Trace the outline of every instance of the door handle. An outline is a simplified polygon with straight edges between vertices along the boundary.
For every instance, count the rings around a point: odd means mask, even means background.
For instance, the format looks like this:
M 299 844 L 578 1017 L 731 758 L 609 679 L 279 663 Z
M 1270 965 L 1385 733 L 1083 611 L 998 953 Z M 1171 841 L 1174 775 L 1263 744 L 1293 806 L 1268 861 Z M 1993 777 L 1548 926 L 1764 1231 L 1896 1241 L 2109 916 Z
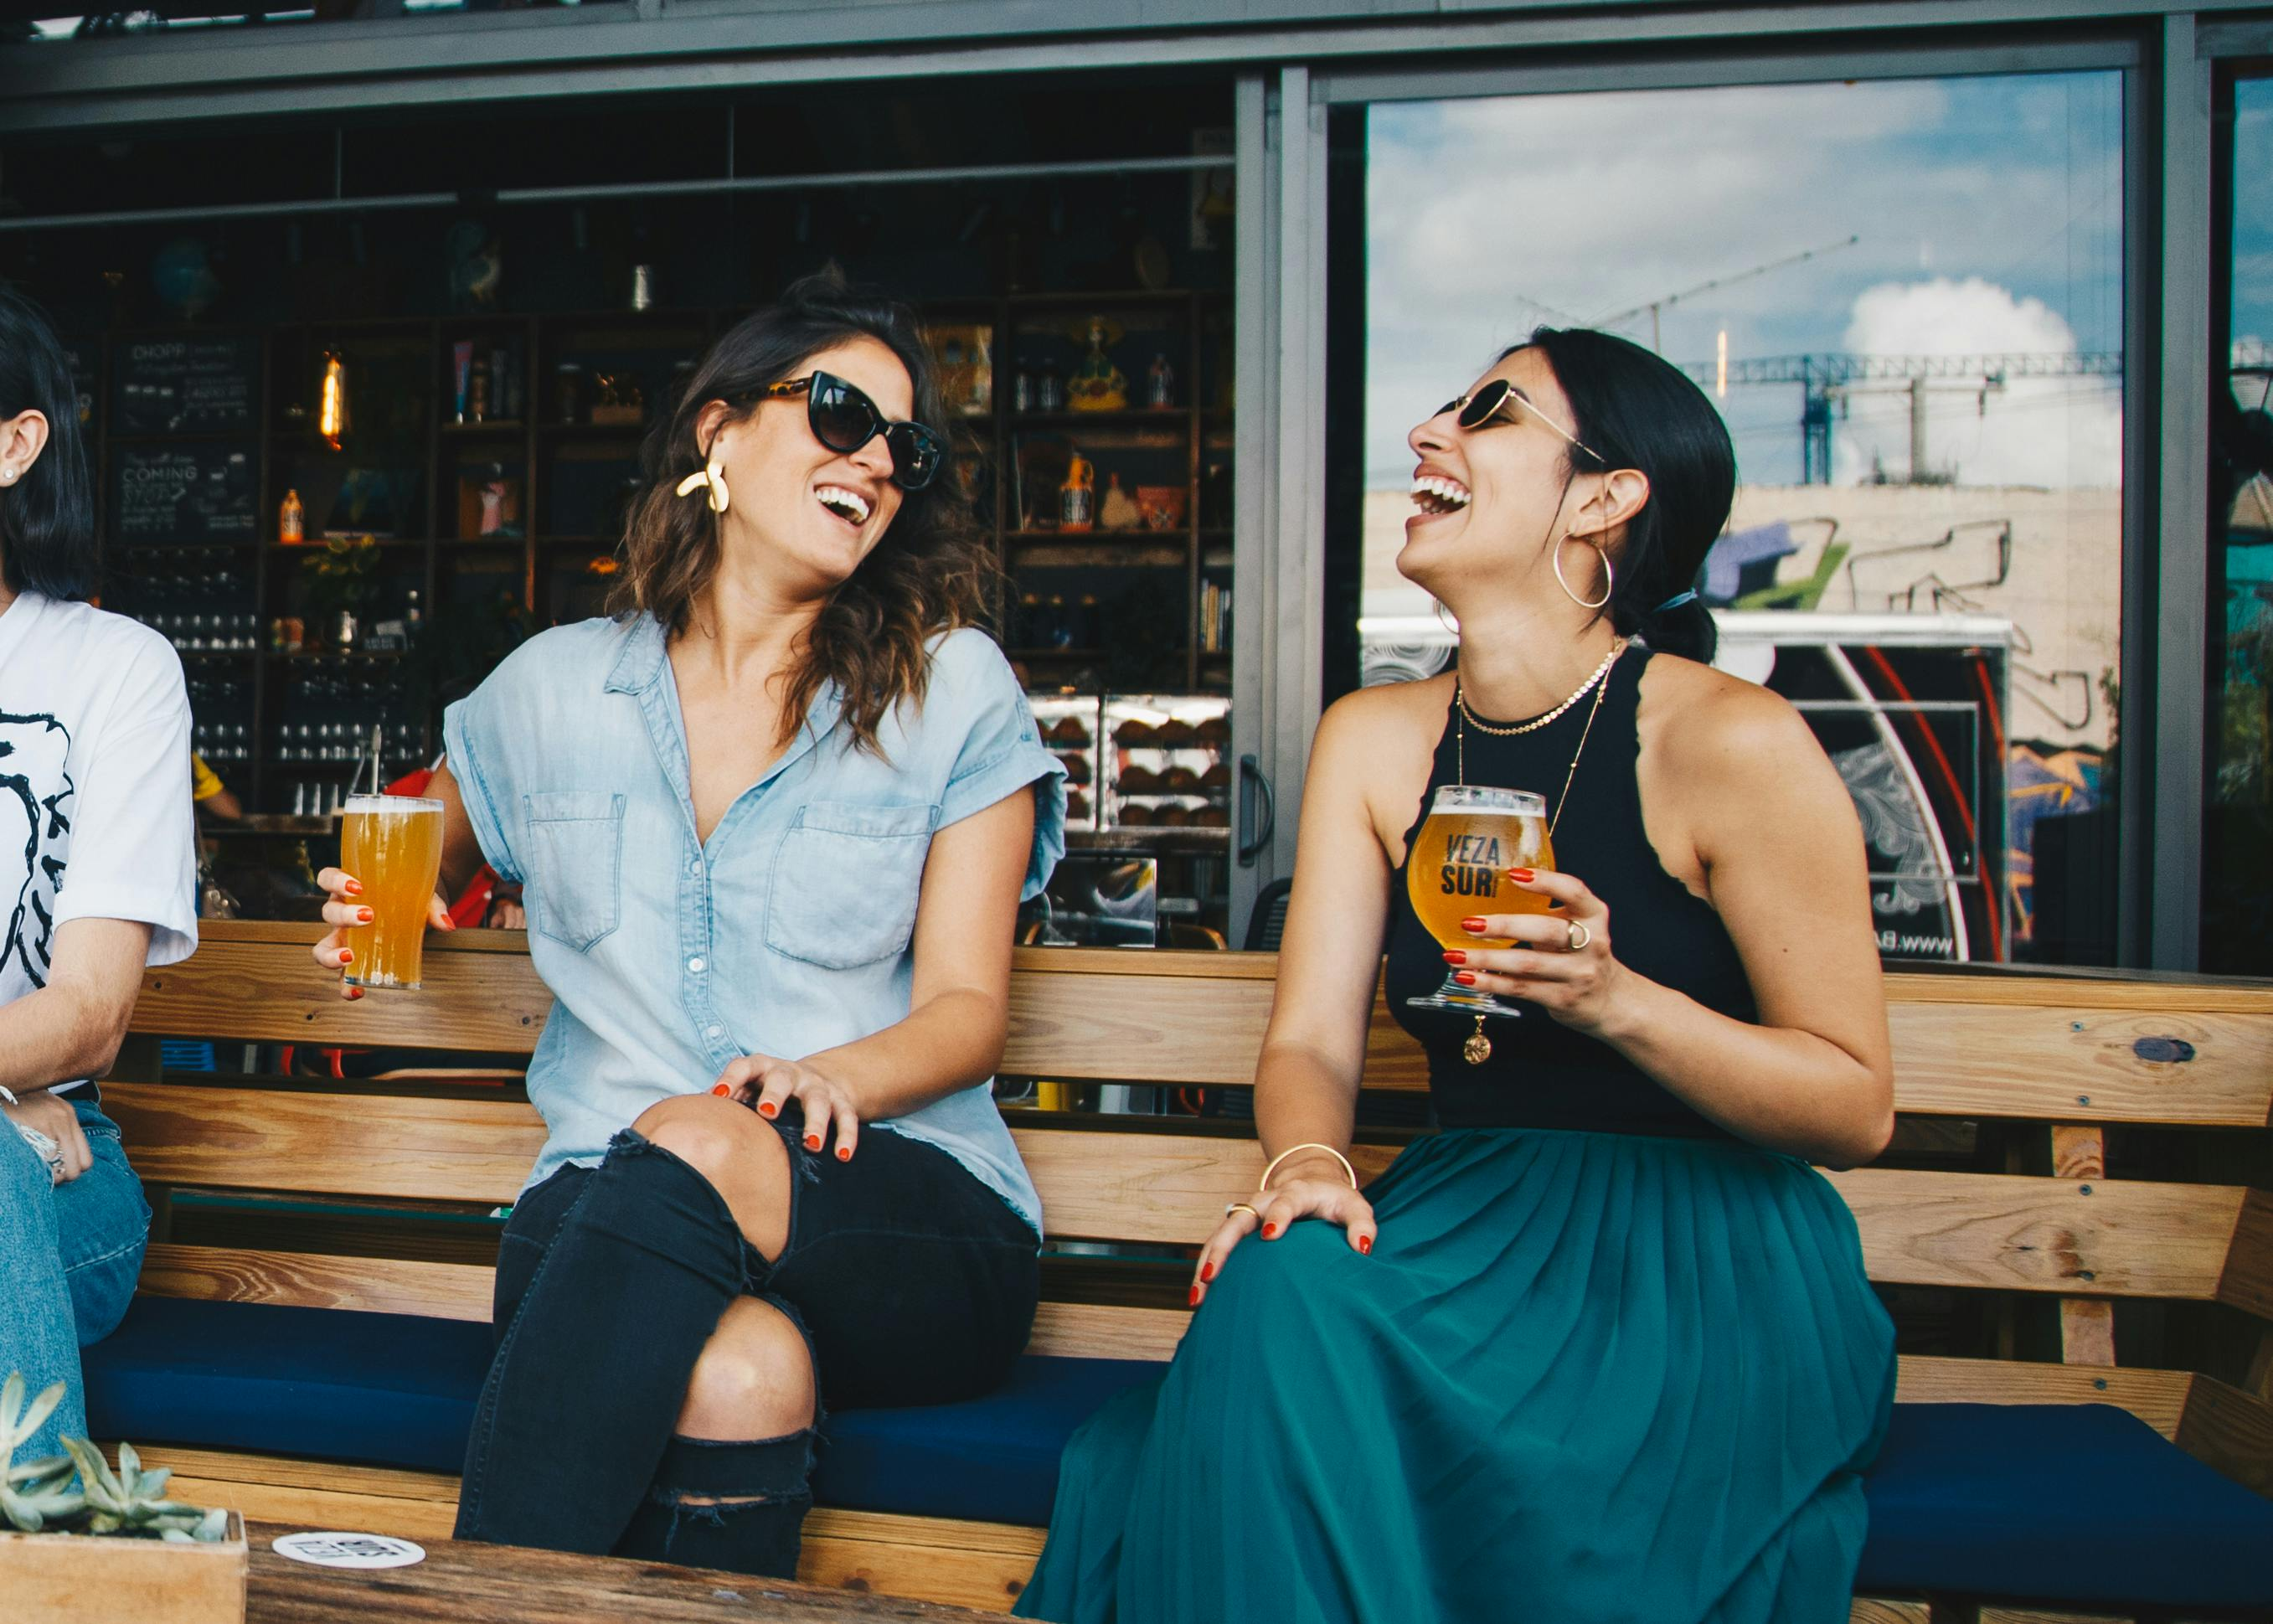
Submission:
M 1241 867 L 1252 867 L 1260 853 L 1272 840 L 1275 827 L 1275 798 L 1269 778 L 1260 771 L 1257 757 L 1250 753 L 1239 757 L 1238 861 Z M 1257 821 L 1258 801 L 1260 811 L 1259 828 Z

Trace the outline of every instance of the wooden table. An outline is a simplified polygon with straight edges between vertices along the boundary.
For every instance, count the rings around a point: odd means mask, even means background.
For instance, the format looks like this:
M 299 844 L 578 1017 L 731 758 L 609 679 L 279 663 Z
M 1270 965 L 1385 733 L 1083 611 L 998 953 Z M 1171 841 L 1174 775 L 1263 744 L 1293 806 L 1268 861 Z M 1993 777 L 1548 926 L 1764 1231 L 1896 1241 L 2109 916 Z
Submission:
M 446 1540 L 422 1541 L 427 1560 L 408 1568 L 368 1571 L 323 1568 L 280 1557 L 271 1547 L 276 1537 L 298 1530 L 288 1524 L 248 1522 L 250 1564 L 246 1624 L 356 1624 L 382 1620 L 390 1624 L 711 1624 L 764 1620 L 769 1624 L 862 1624 L 883 1620 L 983 1620 L 1004 1616 L 889 1597 L 659 1564 Z

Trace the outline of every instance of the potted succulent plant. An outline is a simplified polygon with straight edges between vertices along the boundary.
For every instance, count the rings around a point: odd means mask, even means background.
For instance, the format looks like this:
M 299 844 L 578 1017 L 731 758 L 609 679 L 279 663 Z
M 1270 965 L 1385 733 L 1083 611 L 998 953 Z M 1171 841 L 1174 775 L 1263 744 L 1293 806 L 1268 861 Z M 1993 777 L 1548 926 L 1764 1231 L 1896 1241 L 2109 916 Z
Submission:
M 242 1518 L 233 1512 L 181 1504 L 163 1498 L 169 1470 L 145 1469 L 132 1445 L 121 1443 L 116 1469 L 86 1440 L 65 1438 L 66 1455 L 16 1463 L 13 1454 L 52 1413 L 64 1391 L 60 1381 L 25 1404 L 25 1382 L 19 1372 L 0 1385 L 0 1595 L 7 1598 L 6 1616 L 78 1624 L 132 1617 L 163 1619 L 169 1624 L 243 1624 L 248 1553 Z

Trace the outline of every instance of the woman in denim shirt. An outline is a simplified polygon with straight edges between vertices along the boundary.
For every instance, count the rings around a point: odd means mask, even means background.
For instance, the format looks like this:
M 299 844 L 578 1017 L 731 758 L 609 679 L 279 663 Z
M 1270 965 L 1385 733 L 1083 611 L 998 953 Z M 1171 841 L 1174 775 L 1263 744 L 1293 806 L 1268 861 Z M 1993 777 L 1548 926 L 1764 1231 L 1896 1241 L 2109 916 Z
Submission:
M 850 292 L 834 277 L 810 279 L 718 340 L 646 453 L 645 489 L 628 523 L 619 617 L 556 628 L 523 644 L 446 718 L 446 883 L 483 861 L 524 887 L 532 960 L 557 998 L 527 1079 L 550 1135 L 505 1233 L 497 1278 L 495 1350 L 463 1475 L 458 1537 L 791 1576 L 823 1407 L 949 1402 L 996 1386 L 1025 1344 L 1038 1293 L 1039 1203 L 988 1087 L 1004 1041 L 1014 916 L 1062 853 L 1062 780 L 1001 652 L 982 631 L 988 559 L 939 472 L 946 414 L 911 314 Z M 329 922 L 364 917 L 354 878 L 326 870 Z M 316 951 L 334 968 L 349 956 L 337 932 Z

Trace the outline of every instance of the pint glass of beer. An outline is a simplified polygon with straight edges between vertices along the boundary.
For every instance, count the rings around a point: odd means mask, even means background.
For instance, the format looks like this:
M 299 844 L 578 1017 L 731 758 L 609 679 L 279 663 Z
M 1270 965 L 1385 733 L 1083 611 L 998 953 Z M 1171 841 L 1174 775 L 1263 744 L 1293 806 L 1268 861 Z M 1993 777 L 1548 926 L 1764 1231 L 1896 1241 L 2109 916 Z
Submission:
M 386 795 L 356 795 L 344 803 L 341 868 L 363 883 L 363 901 L 374 914 L 371 924 L 349 928 L 345 940 L 353 956 L 342 974 L 346 983 L 367 988 L 414 989 L 421 985 L 423 945 L 429 909 L 438 880 L 443 835 L 443 804 L 439 800 Z
M 1407 860 L 1408 898 L 1418 919 L 1444 949 L 1503 949 L 1516 945 L 1511 939 L 1474 937 L 1461 929 L 1462 919 L 1480 915 L 1549 912 L 1549 898 L 1515 888 L 1504 873 L 1508 868 L 1553 868 L 1553 855 L 1543 798 L 1536 793 L 1488 786 L 1447 785 L 1437 787 Z M 1458 982 L 1449 968 L 1444 981 L 1433 995 L 1408 998 L 1408 1006 L 1520 1017 L 1521 1007 Z

